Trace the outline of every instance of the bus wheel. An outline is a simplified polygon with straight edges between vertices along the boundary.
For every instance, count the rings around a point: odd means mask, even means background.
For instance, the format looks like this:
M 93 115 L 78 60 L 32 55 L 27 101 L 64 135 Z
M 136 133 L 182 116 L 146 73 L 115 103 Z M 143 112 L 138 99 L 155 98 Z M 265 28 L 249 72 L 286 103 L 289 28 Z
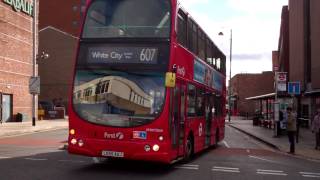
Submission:
M 191 137 L 189 136 L 186 142 L 185 148 L 185 152 L 184 161 L 186 162 L 190 161 L 193 155 L 194 149 L 193 150 L 194 146 L 193 141 Z
M 219 137 L 219 130 L 217 130 L 216 133 L 215 137 L 215 141 L 214 148 L 217 148 L 218 147 Z

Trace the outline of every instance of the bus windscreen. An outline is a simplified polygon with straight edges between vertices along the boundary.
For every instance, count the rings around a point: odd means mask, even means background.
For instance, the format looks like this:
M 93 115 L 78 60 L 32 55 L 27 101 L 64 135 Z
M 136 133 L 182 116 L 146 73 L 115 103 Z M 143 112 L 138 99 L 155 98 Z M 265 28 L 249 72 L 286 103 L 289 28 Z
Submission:
M 94 0 L 89 7 L 85 21 L 82 38 L 117 38 L 121 37 L 128 38 L 169 38 L 170 34 L 170 1 L 168 0 Z

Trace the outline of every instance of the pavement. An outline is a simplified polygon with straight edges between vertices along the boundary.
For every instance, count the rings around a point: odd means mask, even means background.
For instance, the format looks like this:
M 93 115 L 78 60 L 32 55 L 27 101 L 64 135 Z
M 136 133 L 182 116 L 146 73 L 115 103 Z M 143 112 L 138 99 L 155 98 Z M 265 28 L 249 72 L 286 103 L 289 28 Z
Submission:
M 274 137 L 274 130 L 259 126 L 253 126 L 252 120 L 248 120 L 242 117 L 231 117 L 231 123 L 226 120 L 226 124 L 264 143 L 282 152 L 289 152 L 289 141 L 287 136 L 284 131 L 279 137 Z M 310 129 L 304 128 L 300 128 L 298 143 L 296 143 L 295 152 L 295 156 L 313 160 L 320 160 L 320 150 L 315 150 L 315 136 Z
M 43 132 L 48 131 L 62 129 L 67 129 L 68 127 L 68 118 L 64 118 L 66 119 L 45 120 L 40 120 L 36 121 L 36 126 L 32 126 L 32 122 L 31 121 L 21 122 L 14 122 L 4 123 L 0 124 L 0 138 L 3 138 L 17 136 L 39 132 Z

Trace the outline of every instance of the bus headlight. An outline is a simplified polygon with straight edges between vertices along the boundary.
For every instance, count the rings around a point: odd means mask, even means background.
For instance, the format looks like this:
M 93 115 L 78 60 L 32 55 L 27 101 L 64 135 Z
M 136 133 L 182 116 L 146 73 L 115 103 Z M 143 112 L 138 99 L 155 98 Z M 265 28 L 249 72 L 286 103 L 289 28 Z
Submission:
M 74 145 L 77 144 L 77 140 L 73 138 L 73 140 L 72 138 L 70 142 L 72 142 L 70 143 Z
M 158 152 L 160 148 L 159 145 L 155 144 L 153 147 L 153 151 L 157 152 L 157 150 Z
M 78 142 L 79 147 L 82 147 L 84 144 L 83 140 L 80 139 Z

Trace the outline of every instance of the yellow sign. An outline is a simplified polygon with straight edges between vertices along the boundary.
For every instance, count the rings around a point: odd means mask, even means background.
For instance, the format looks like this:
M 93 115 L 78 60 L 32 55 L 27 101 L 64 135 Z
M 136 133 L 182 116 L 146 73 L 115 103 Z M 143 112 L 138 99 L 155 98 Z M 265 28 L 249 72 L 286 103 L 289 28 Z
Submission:
M 171 72 L 167 72 L 166 74 L 165 85 L 167 87 L 171 87 L 171 88 L 175 87 L 176 83 L 176 74 Z

